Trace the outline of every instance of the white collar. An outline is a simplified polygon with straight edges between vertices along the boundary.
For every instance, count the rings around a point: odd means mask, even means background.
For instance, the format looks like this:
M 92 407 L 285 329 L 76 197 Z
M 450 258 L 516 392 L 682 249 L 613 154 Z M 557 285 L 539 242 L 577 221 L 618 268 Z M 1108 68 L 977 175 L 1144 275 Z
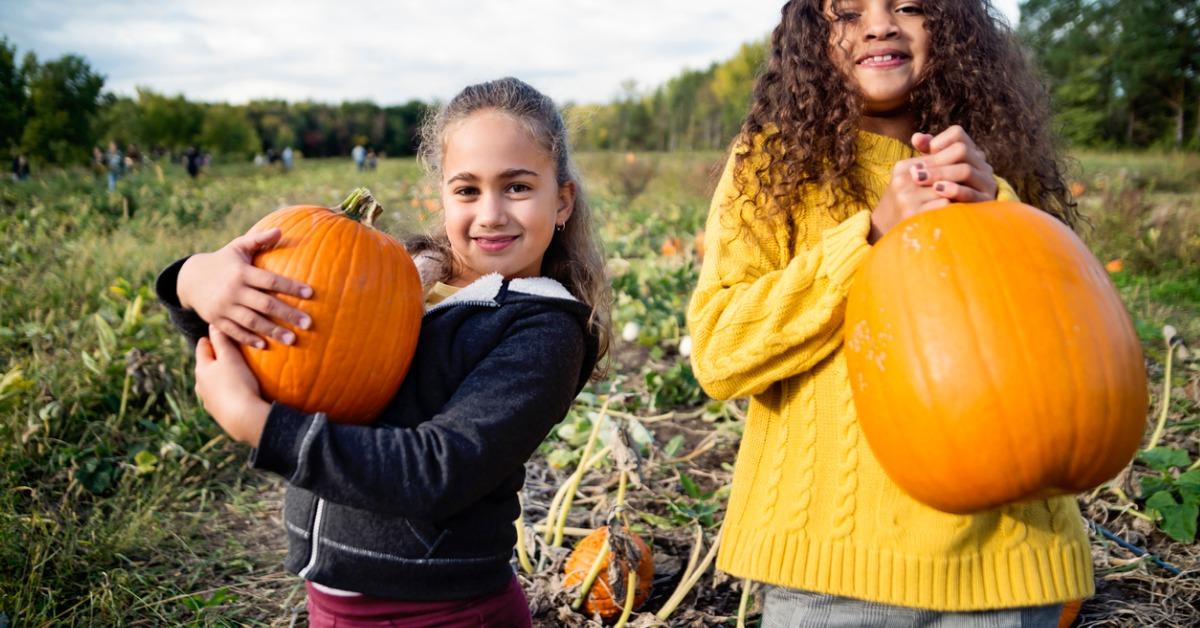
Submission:
M 497 298 L 502 287 L 504 279 L 499 273 L 490 273 L 479 278 L 427 310 L 432 311 L 449 305 L 461 303 L 480 303 L 490 305 L 498 305 Z M 555 299 L 578 301 L 560 282 L 548 277 L 515 278 L 509 282 L 509 291 Z

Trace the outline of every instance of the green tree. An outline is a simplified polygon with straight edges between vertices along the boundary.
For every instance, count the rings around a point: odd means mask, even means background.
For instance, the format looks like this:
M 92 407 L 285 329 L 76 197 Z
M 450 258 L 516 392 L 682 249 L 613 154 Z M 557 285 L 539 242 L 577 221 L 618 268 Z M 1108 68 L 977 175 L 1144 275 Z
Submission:
M 96 139 L 94 132 L 94 121 L 99 107 L 104 78 L 93 71 L 84 59 L 75 55 L 66 55 L 55 61 L 39 65 L 34 56 L 27 54 L 23 69 L 28 90 L 25 126 L 23 130 L 21 144 L 26 153 L 50 163 L 64 164 L 87 161 L 90 157 L 89 152 Z
M 1189 123 L 1195 143 L 1200 146 L 1200 3 L 1190 0 L 1025 0 L 1021 5 L 1020 35 L 1034 54 L 1049 83 L 1064 136 L 1075 144 L 1143 146 L 1157 143 L 1178 148 L 1185 145 Z M 1188 111 L 1194 102 L 1194 114 Z
M 204 113 L 201 130 L 196 140 L 202 148 L 230 158 L 244 158 L 254 154 L 260 149 L 261 141 L 254 127 L 246 115 L 244 109 L 226 104 L 210 105 Z
M 205 116 L 204 108 L 200 105 L 189 101 L 181 94 L 171 97 L 159 94 L 145 87 L 137 87 L 137 103 L 140 114 L 139 132 L 137 136 L 140 142 L 150 148 L 156 148 L 178 153 L 196 142 L 201 131 Z
M 26 96 L 24 78 L 16 62 L 16 47 L 9 44 L 8 38 L 0 38 L 0 150 L 7 151 L 16 148 L 20 141 L 25 121 Z

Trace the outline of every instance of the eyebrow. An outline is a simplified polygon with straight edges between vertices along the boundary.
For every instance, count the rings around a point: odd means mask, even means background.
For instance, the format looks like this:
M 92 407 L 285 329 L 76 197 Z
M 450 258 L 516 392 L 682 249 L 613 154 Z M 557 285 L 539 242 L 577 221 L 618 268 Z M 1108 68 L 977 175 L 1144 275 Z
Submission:
M 499 177 L 502 179 L 510 179 L 522 176 L 538 177 L 538 173 L 534 171 L 523 168 L 510 168 L 500 173 Z M 456 181 L 474 181 L 479 178 L 472 173 L 466 171 L 455 174 L 445 182 L 450 183 Z

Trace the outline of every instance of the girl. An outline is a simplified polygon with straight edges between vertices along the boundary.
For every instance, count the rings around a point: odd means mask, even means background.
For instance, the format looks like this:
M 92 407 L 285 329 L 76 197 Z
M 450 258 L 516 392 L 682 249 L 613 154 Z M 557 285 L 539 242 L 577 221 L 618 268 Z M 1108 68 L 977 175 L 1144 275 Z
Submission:
M 440 232 L 412 243 L 429 294 L 416 355 L 399 392 L 374 425 L 365 427 L 330 424 L 322 413 L 309 415 L 263 398 L 234 341 L 264 346 L 264 336 L 289 344 L 310 325 L 302 311 L 285 306 L 271 291 L 311 297 L 308 287 L 248 265 L 255 251 L 278 242 L 279 230 L 243 235 L 218 251 L 178 261 L 161 274 L 156 288 L 177 322 L 197 342 L 196 388 L 207 410 L 233 438 L 252 445 L 251 466 L 280 474 L 288 483 L 284 517 L 290 544 L 285 566 L 306 580 L 311 625 L 529 626 L 528 606 L 510 565 L 524 462 L 567 410 L 607 348 L 609 295 L 589 210 L 567 150 L 565 125 L 552 101 L 525 83 L 509 78 L 466 88 L 425 125 L 421 157 L 440 188 L 445 217 Z
M 999 23 L 987 0 L 791 0 L 772 38 L 770 58 L 714 199 L 706 230 L 720 244 L 706 257 L 688 313 L 695 373 L 706 390 L 717 398 L 752 397 L 736 467 L 717 566 L 736 576 L 767 582 L 763 626 L 978 625 L 1055 625 L 1061 601 L 1088 596 L 1093 591 L 1089 546 L 1074 499 L 1067 497 L 1024 503 L 965 517 L 937 512 L 911 499 L 887 478 L 859 433 L 842 348 L 842 321 L 848 288 L 869 246 L 906 217 L 951 203 L 1020 198 L 1071 224 L 1076 216 L 1051 145 L 1045 99 L 1007 28 Z

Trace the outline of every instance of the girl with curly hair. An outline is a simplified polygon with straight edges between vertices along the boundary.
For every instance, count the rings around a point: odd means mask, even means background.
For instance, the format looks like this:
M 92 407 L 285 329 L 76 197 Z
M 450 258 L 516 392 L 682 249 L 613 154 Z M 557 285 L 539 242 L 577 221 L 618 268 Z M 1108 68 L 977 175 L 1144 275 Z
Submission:
M 1064 497 L 1021 503 L 978 514 L 956 516 L 934 510 L 910 498 L 887 477 L 860 434 L 842 349 L 842 324 L 848 290 L 856 270 L 872 244 L 906 217 L 957 202 L 1022 199 L 1072 226 L 1079 216 L 1063 182 L 1060 158 L 1050 136 L 1047 99 L 1014 38 L 987 0 L 790 0 L 774 33 L 767 67 L 757 82 L 751 107 L 715 195 L 706 230 L 714 240 L 689 307 L 694 370 L 704 389 L 717 398 L 751 397 L 723 532 L 718 567 L 736 576 L 768 583 L 762 626 L 1055 625 L 1062 603 L 1093 592 L 1089 545 L 1074 498 Z

